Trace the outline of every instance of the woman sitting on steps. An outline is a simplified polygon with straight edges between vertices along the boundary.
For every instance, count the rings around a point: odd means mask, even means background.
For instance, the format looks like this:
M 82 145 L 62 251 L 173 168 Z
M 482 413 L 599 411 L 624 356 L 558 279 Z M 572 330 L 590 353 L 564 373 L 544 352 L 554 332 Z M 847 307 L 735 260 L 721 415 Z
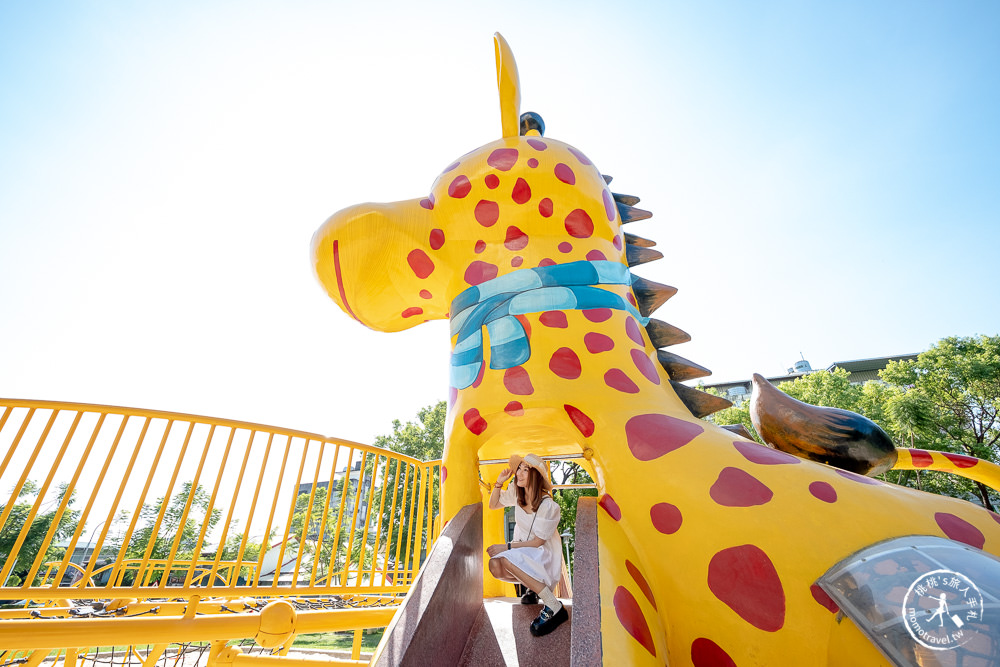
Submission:
M 513 542 L 488 546 L 489 568 L 492 575 L 502 581 L 522 584 L 530 590 L 521 599 L 522 604 L 534 604 L 540 599 L 545 605 L 541 613 L 529 626 L 533 636 L 543 636 L 568 619 L 568 613 L 553 592 L 562 574 L 562 550 L 558 528 L 561 510 L 550 494 L 552 486 L 542 459 L 533 453 L 522 457 L 518 455 L 511 456 L 508 467 L 500 473 L 490 496 L 489 509 L 497 509 L 507 506 L 515 506 L 515 528 Z M 513 473 L 515 480 L 505 491 L 500 489 Z

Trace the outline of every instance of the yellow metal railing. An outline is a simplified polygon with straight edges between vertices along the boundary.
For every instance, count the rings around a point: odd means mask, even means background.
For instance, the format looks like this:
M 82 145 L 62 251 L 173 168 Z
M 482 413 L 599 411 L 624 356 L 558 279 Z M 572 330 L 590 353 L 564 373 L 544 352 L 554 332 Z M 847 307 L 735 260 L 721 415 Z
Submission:
M 36 600 L 61 608 L 70 599 L 147 599 L 225 596 L 273 597 L 357 594 L 399 594 L 407 590 L 440 528 L 436 523 L 441 462 L 424 463 L 394 452 L 334 438 L 251 423 L 148 410 L 56 402 L 0 399 L 0 532 L 0 604 Z

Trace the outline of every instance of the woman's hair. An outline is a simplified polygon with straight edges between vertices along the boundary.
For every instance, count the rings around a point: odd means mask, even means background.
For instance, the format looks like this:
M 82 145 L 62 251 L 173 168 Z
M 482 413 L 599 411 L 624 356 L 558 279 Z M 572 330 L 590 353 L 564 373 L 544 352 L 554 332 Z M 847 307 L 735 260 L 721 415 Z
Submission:
M 515 485 L 518 505 L 525 509 L 530 506 L 532 512 L 537 511 L 544 497 L 542 476 L 537 469 L 528 465 L 528 480 L 526 486 L 522 487 Z

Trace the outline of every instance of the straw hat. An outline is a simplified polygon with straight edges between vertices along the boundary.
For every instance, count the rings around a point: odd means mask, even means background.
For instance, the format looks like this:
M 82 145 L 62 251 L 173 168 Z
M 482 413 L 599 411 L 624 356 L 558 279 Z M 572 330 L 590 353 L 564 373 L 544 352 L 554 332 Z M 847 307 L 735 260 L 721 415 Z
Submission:
M 509 462 L 509 468 L 512 473 L 512 477 L 516 477 L 516 473 L 519 466 L 522 461 L 539 472 L 542 480 L 542 489 L 547 492 L 552 491 L 552 483 L 549 477 L 548 471 L 543 460 L 535 454 L 530 453 L 523 456 L 516 454 L 511 455 Z

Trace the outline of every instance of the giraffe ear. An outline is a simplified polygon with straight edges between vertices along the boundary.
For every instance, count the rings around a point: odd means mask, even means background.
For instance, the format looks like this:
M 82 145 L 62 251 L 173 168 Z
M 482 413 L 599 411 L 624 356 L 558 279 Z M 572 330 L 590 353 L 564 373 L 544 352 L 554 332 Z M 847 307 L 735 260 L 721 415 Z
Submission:
M 494 36 L 498 86 L 500 102 L 502 126 L 502 136 L 506 138 L 519 136 L 520 98 L 519 78 L 516 63 L 512 52 L 508 44 L 498 31 Z

